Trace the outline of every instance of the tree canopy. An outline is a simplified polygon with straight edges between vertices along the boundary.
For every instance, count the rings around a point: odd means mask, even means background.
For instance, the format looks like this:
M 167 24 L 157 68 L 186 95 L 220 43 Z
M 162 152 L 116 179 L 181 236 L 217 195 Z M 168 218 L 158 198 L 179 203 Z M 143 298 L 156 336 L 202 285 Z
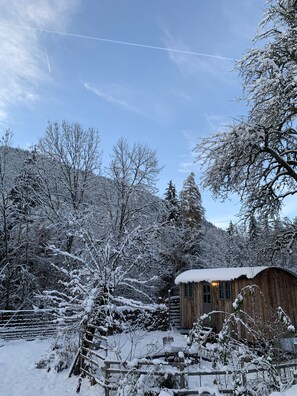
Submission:
M 249 107 L 248 115 L 232 125 L 226 130 L 204 139 L 195 148 L 197 159 L 201 161 L 205 169 L 202 186 L 210 188 L 214 195 L 224 199 L 231 193 L 239 194 L 242 202 L 242 214 L 245 219 L 254 216 L 268 216 L 273 219 L 278 216 L 287 197 L 297 193 L 297 133 L 296 129 L 297 101 L 297 0 L 270 0 L 255 39 L 255 45 L 237 64 L 237 68 L 243 81 L 244 99 Z

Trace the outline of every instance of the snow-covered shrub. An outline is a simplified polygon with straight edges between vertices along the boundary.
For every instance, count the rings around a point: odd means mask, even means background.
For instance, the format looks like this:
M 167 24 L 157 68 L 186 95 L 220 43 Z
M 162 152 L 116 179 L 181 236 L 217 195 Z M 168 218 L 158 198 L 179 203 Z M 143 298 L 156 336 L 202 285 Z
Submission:
M 78 339 L 77 335 L 64 332 L 57 336 L 52 344 L 49 353 L 43 357 L 37 362 L 35 364 L 36 368 L 44 368 L 48 371 L 53 370 L 59 372 L 69 367 L 73 360 L 76 353 L 78 349 Z
M 160 365 L 155 365 L 150 367 L 150 373 L 146 374 L 140 374 L 137 369 L 133 370 L 127 375 L 124 376 L 121 381 L 116 395 L 119 396 L 125 396 L 129 395 L 134 396 L 155 396 L 159 395 L 162 390 L 168 392 L 168 394 L 174 394 L 169 390 L 179 388 L 179 383 L 177 378 L 171 373 L 166 374 L 163 376 L 153 374 L 160 370 Z

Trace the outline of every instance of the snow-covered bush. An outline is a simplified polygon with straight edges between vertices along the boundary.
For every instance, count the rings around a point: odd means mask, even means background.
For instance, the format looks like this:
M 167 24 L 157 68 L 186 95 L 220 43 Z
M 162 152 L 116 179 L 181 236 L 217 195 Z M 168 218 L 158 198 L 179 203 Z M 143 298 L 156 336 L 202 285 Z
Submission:
M 168 394 L 173 394 L 169 390 L 179 388 L 179 382 L 177 378 L 174 374 L 169 372 L 163 375 L 156 375 L 163 365 L 158 364 L 154 364 L 156 365 L 150 366 L 149 373 L 145 374 L 141 374 L 136 367 L 132 368 L 130 372 L 122 378 L 120 382 L 119 387 L 117 391 L 117 396 L 124 396 L 128 395 L 137 396 L 156 396 L 160 394 L 162 390 L 164 391 L 168 391 Z
M 53 344 L 52 344 L 48 353 L 38 361 L 35 364 L 37 368 L 42 369 L 46 367 L 47 371 L 54 370 L 59 372 L 69 367 L 78 349 L 79 344 L 77 334 L 71 334 L 64 332 L 58 335 L 54 340 Z

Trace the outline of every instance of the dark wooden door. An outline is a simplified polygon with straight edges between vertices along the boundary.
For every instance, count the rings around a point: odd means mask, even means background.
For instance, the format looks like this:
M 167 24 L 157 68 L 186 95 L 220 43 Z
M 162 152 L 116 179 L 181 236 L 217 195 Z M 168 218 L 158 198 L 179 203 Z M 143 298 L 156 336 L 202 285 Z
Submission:
M 211 294 L 211 285 L 208 283 L 204 283 L 202 286 L 202 306 L 203 314 L 206 314 L 212 311 L 213 309 Z

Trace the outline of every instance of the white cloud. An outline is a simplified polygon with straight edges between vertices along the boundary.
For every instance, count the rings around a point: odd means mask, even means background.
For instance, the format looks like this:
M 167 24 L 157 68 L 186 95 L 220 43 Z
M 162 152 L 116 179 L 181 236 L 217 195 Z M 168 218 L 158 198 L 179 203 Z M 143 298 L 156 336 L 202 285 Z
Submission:
M 50 80 L 48 73 L 48 66 L 44 48 L 44 44 L 41 40 L 41 34 L 37 29 L 65 29 L 78 6 L 79 0 L 0 0 L 0 40 L 1 44 L 0 59 L 0 121 L 6 121 L 14 105 L 24 102 L 28 104 L 33 103 L 40 99 L 39 94 L 39 85 Z
M 168 98 L 168 92 L 162 92 L 154 93 L 145 91 L 145 94 L 140 90 L 133 86 L 128 86 L 123 84 L 109 83 L 104 83 L 94 84 L 87 81 L 82 81 L 83 86 L 89 91 L 91 92 L 101 99 L 107 102 L 120 107 L 128 111 L 145 117 L 161 125 L 167 125 L 174 122 L 176 116 L 175 111 Z
M 183 173 L 189 173 L 193 171 L 196 173 L 199 171 L 199 166 L 195 159 L 194 155 L 193 150 L 197 143 L 199 138 L 195 132 L 191 130 L 184 130 L 183 129 L 182 134 L 186 142 L 186 152 L 188 152 L 182 156 L 186 159 L 179 162 L 178 172 Z
M 88 82 L 82 82 L 85 88 L 93 93 L 100 98 L 107 102 L 118 105 L 124 108 L 129 111 L 139 114 L 144 115 L 143 111 L 138 108 L 130 103 L 129 101 L 131 94 L 124 86 L 117 84 L 113 84 L 100 88 L 96 87 Z

